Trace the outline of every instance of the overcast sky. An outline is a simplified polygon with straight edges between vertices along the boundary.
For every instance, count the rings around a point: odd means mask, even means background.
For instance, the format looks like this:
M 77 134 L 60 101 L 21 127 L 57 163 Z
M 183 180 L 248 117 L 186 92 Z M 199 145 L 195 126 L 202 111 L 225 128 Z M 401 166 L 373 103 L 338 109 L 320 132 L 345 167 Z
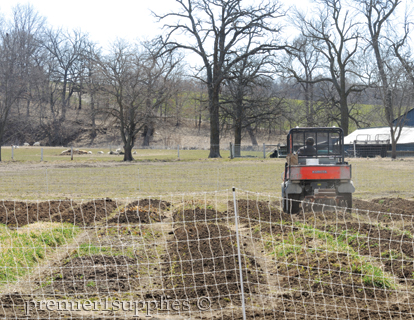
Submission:
M 56 27 L 62 27 L 72 29 L 79 28 L 84 32 L 89 33 L 90 37 L 93 41 L 98 42 L 101 46 L 105 46 L 117 37 L 123 38 L 127 40 L 144 39 L 149 39 L 161 33 L 160 24 L 155 23 L 155 18 L 150 14 L 150 10 L 160 13 L 165 13 L 173 9 L 176 5 L 174 0 L 113 0 L 109 1 L 85 0 L 71 0 L 67 1 L 45 0 L 19 1 L 15 0 L 0 0 L 0 12 L 4 15 L 10 14 L 11 8 L 19 3 L 24 4 L 31 3 L 36 10 L 43 16 L 46 17 L 49 24 Z M 309 0 L 280 0 L 288 5 L 292 4 L 306 6 Z

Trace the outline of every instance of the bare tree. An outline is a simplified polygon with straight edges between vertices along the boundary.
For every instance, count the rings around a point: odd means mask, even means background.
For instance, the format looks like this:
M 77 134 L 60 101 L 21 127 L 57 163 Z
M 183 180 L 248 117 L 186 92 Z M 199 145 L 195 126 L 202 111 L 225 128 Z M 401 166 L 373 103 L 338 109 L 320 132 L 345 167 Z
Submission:
M 24 6 L 18 5 L 13 8 L 13 15 L 10 22 L 1 21 L 0 26 L 0 146 L 1 146 L 7 125 L 14 108 L 20 113 L 19 106 L 19 101 L 24 99 L 28 100 L 27 109 L 29 113 L 30 91 L 35 80 L 35 76 L 38 72 L 37 66 L 35 62 L 36 53 L 38 50 L 38 40 L 35 35 L 43 28 L 44 18 L 40 17 L 30 5 Z M 1 160 L 1 148 L 0 150 L 0 162 Z
M 210 125 L 210 149 L 209 158 L 215 158 L 220 157 L 220 137 L 219 104 L 220 88 L 223 80 L 227 78 L 232 67 L 246 57 L 274 50 L 280 50 L 287 47 L 280 44 L 276 38 L 280 29 L 273 23 L 283 14 L 280 4 L 271 0 L 254 4 L 250 6 L 244 5 L 243 0 L 175 0 L 180 8 L 180 12 L 173 12 L 163 15 L 156 15 L 160 21 L 164 21 L 167 32 L 166 37 L 161 39 L 163 44 L 166 48 L 166 53 L 179 49 L 187 50 L 199 56 L 202 61 L 202 71 L 206 75 L 203 81 L 207 86 L 209 103 Z M 250 50 L 241 55 L 235 56 L 234 54 L 243 44 L 248 37 L 255 38 Z M 182 32 L 188 37 L 189 41 L 181 41 L 173 38 Z
M 84 73 L 82 74 L 83 82 L 82 80 L 83 86 L 79 87 L 80 95 L 79 100 L 81 100 L 81 94 L 84 87 L 90 99 L 89 105 L 90 109 L 89 111 L 91 130 L 91 134 L 90 136 L 92 144 L 97 135 L 96 116 L 98 112 L 98 97 L 100 89 L 99 81 L 98 62 L 101 55 L 99 49 L 96 44 L 90 42 L 86 44 L 86 49 L 82 57 L 84 68 Z
M 280 107 L 283 99 L 279 99 L 274 93 L 270 67 L 271 63 L 271 54 L 263 54 L 265 55 L 247 56 L 238 63 L 233 66 L 223 89 L 221 108 L 224 114 L 225 119 L 230 118 L 234 132 L 235 156 L 240 156 L 240 147 L 242 139 L 242 130 L 247 128 L 250 135 L 253 133 L 252 126 L 262 124 L 279 117 L 282 111 Z M 245 50 L 240 52 L 240 54 L 249 51 L 251 42 L 249 41 L 246 46 Z M 253 144 L 258 142 L 252 139 Z
M 392 30 L 391 37 L 388 38 L 391 44 L 392 48 L 394 54 L 401 64 L 406 74 L 408 81 L 410 81 L 414 88 L 414 58 L 410 44 L 412 44 L 410 37 L 410 28 L 413 24 L 409 19 L 407 11 L 406 13 L 403 25 L 403 31 L 402 36 L 398 37 L 398 33 L 397 30 Z
M 392 53 L 392 48 L 398 54 L 399 45 L 394 45 L 399 43 L 398 39 L 388 40 L 392 34 L 390 27 L 391 21 L 396 10 L 402 0 L 362 0 L 362 12 L 366 19 L 366 24 L 368 31 L 368 40 L 370 47 L 374 53 L 380 86 L 379 87 L 384 108 L 386 121 L 390 129 L 390 135 L 392 147 L 392 158 L 396 159 L 396 145 L 401 134 L 403 124 L 404 124 L 403 116 L 406 112 L 407 108 L 402 109 L 401 102 L 405 100 L 401 94 L 401 82 L 398 74 L 402 71 L 395 62 Z M 406 31 L 403 40 L 407 35 Z M 393 121 L 397 119 L 401 121 Z
M 168 82 L 173 75 L 178 62 L 172 55 L 159 57 L 148 49 L 144 47 L 144 52 L 140 53 L 138 49 L 120 40 L 113 44 L 112 49 L 110 54 L 101 58 L 99 64 L 102 75 L 102 82 L 101 87 L 104 92 L 111 97 L 113 102 L 107 108 L 102 110 L 104 112 L 113 119 L 120 128 L 121 137 L 124 144 L 124 161 L 132 161 L 132 148 L 134 147 L 137 136 L 140 131 L 151 126 L 154 120 L 156 110 L 169 98 L 170 94 Z
M 12 8 L 12 16 L 5 26 L 8 37 L 7 42 L 14 47 L 16 58 L 14 70 L 19 73 L 19 84 L 21 87 L 21 91 L 17 99 L 8 116 L 9 129 L 5 128 L 3 139 L 13 143 L 18 143 L 28 135 L 33 134 L 35 125 L 34 116 L 36 115 L 34 111 L 39 109 L 41 103 L 40 86 L 44 72 L 41 66 L 42 56 L 42 51 L 39 45 L 39 41 L 45 26 L 45 19 L 36 12 L 31 5 L 18 5 Z M 6 50 L 3 54 L 8 54 Z
M 316 79 L 309 80 L 302 77 L 292 68 L 289 70 L 299 82 L 308 83 L 327 82 L 331 83 L 337 95 L 332 97 L 335 106 L 338 106 L 340 111 L 340 124 L 346 136 L 348 134 L 349 124 L 349 117 L 348 96 L 353 92 L 364 90 L 359 84 L 350 82 L 350 75 L 355 74 L 355 56 L 359 47 L 360 36 L 359 27 L 359 23 L 353 19 L 352 13 L 347 9 L 343 7 L 343 0 L 320 0 L 315 2 L 321 5 L 315 13 L 316 19 L 307 19 L 304 13 L 297 12 L 296 17 L 302 36 L 308 39 L 312 44 L 315 50 L 325 58 L 320 60 L 322 71 Z
M 284 77 L 290 78 L 292 74 L 291 70 L 294 70 L 294 76 L 299 79 L 304 80 L 298 82 L 303 92 L 303 96 L 305 104 L 305 120 L 307 126 L 311 127 L 317 124 L 315 117 L 315 98 L 314 89 L 315 83 L 313 82 L 317 71 L 320 67 L 320 45 L 319 47 L 320 41 L 311 39 L 302 35 L 301 35 L 294 40 L 292 45 L 296 50 L 291 50 L 287 60 L 282 62 L 282 64 L 279 69 Z
M 52 123 L 47 123 L 46 128 L 49 138 L 49 144 L 54 145 L 60 145 L 64 144 L 65 140 L 63 131 L 66 118 L 66 114 L 70 104 L 70 100 L 74 93 L 79 87 L 79 83 L 83 69 L 83 59 L 88 41 L 87 35 L 75 30 L 71 32 L 65 32 L 61 30 L 53 30 L 51 29 L 46 32 L 45 38 L 42 44 L 48 55 L 48 59 L 46 68 L 48 75 L 48 81 L 49 85 L 48 90 L 50 112 L 52 119 Z

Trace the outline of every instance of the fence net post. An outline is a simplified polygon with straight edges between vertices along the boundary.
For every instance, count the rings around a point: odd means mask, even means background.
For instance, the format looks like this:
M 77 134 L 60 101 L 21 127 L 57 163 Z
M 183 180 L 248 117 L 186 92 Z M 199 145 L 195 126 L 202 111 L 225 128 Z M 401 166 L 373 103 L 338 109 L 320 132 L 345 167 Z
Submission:
M 235 222 L 236 235 L 237 243 L 238 256 L 239 272 L 240 284 L 242 305 L 243 315 L 243 320 L 246 320 L 245 300 L 244 293 L 243 279 L 242 270 L 242 263 L 240 245 L 239 234 L 238 223 L 237 204 L 236 202 L 235 187 L 232 188 L 233 194 L 233 202 L 234 206 Z

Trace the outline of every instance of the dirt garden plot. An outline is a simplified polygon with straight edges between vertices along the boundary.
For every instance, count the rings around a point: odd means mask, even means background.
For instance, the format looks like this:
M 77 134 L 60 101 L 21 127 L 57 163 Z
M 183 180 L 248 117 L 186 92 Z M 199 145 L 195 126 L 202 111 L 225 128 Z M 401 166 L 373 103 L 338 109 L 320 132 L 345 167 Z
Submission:
M 117 203 L 109 199 L 91 201 L 84 203 L 78 203 L 70 201 L 51 201 L 35 203 L 31 202 L 6 201 L 0 202 L 0 223 L 13 228 L 23 227 L 28 224 L 41 221 L 48 222 L 67 222 L 79 226 L 87 226 L 94 225 L 98 222 L 107 217 L 117 208 Z
M 35 204 L 4 202 L 1 210 L 9 212 L 3 223 L 10 227 L 21 226 L 37 221 L 61 221 L 96 227 L 84 229 L 87 235 L 45 273 L 38 276 L 24 292 L 0 295 L 0 315 L 7 318 L 14 315 L 23 316 L 22 306 L 28 298 L 89 299 L 108 298 L 111 303 L 116 299 L 159 299 L 164 296 L 173 301 L 189 301 L 189 309 L 171 313 L 171 318 L 242 319 L 238 251 L 232 201 L 224 200 L 215 207 L 210 201 L 203 204 L 169 202 L 153 199 L 145 199 L 117 206 L 116 202 L 107 199 L 79 204 L 68 202 L 51 202 Z M 414 312 L 414 270 L 413 203 L 402 199 L 383 198 L 370 201 L 355 200 L 353 210 L 325 210 L 321 212 L 306 211 L 295 215 L 282 213 L 279 201 L 237 199 L 237 207 L 240 218 L 239 230 L 243 283 L 248 319 L 411 319 Z M 101 312 L 95 313 L 39 313 L 40 318 L 100 319 L 109 317 L 132 318 L 132 314 L 127 312 Z M 197 312 L 197 302 L 199 297 L 210 297 L 211 307 L 207 312 Z M 152 312 L 155 318 L 167 319 L 169 313 L 155 308 Z M 139 314 L 144 317 L 145 309 Z
M 171 204 L 169 202 L 157 200 L 143 199 L 144 200 L 135 201 L 129 204 L 123 209 L 115 216 L 107 221 L 108 223 L 127 224 L 145 223 L 146 224 L 154 222 L 160 222 L 167 217 L 161 212 L 168 210 Z
M 193 303 L 199 297 L 210 297 L 214 307 L 223 307 L 230 303 L 240 305 L 240 282 L 238 272 L 236 234 L 227 227 L 214 223 L 191 223 L 175 229 L 173 233 L 174 238 L 168 246 L 168 254 L 164 256 L 164 285 L 166 294 L 179 299 L 189 299 Z M 244 292 L 253 294 L 257 293 L 257 285 L 266 283 L 260 270 L 260 266 L 252 257 L 242 258 L 242 268 L 247 271 L 244 280 Z
M 224 219 L 228 217 L 228 213 L 215 210 L 208 208 L 204 208 L 196 207 L 192 209 L 188 209 L 178 210 L 174 212 L 173 217 L 174 222 L 188 222 L 203 221 L 212 222 Z

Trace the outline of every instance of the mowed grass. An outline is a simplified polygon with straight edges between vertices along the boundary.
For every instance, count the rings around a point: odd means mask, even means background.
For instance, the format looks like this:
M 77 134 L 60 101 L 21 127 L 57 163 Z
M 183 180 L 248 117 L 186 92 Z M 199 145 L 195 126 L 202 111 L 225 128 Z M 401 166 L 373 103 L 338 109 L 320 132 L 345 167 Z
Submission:
M 368 199 L 383 197 L 393 197 L 414 198 L 414 158 L 409 158 L 393 160 L 389 158 L 368 158 L 364 159 L 349 159 L 352 166 L 352 173 L 353 179 L 356 189 L 355 195 L 359 198 Z
M 5 285 L 16 280 L 31 271 L 38 264 L 46 258 L 47 254 L 51 252 L 58 247 L 70 243 L 73 238 L 79 233 L 79 228 L 69 224 L 47 223 L 35 223 L 37 224 L 28 225 L 17 230 L 12 230 L 3 225 L 0 225 L 0 286 Z
M 0 163 L 0 198 L 36 200 L 69 198 L 76 199 L 85 199 L 109 197 L 114 198 L 136 197 L 143 195 L 164 195 L 173 193 L 208 192 L 228 189 L 234 186 L 240 189 L 275 195 L 281 195 L 281 183 L 286 159 L 275 159 L 255 157 L 240 158 L 231 160 L 226 155 L 226 151 L 222 151 L 222 159 L 207 159 L 208 150 L 181 150 L 179 162 L 177 158 L 177 150 L 138 150 L 138 154 L 133 156 L 138 160 L 131 163 L 122 162 L 122 156 L 99 155 L 95 153 L 100 149 L 94 149 L 94 155 L 75 156 L 72 162 L 68 156 L 58 156 L 64 148 L 44 148 L 44 157 L 47 162 L 40 162 L 40 148 L 18 148 L 14 157 L 18 159 L 19 152 L 28 159 L 39 159 L 35 160 L 7 160 Z M 365 199 L 386 196 L 410 198 L 414 196 L 414 159 L 408 159 L 392 161 L 387 158 L 373 158 L 369 159 L 347 159 L 352 165 L 353 180 L 356 188 L 355 197 Z M 2 148 L 3 159 L 7 158 L 7 148 Z

